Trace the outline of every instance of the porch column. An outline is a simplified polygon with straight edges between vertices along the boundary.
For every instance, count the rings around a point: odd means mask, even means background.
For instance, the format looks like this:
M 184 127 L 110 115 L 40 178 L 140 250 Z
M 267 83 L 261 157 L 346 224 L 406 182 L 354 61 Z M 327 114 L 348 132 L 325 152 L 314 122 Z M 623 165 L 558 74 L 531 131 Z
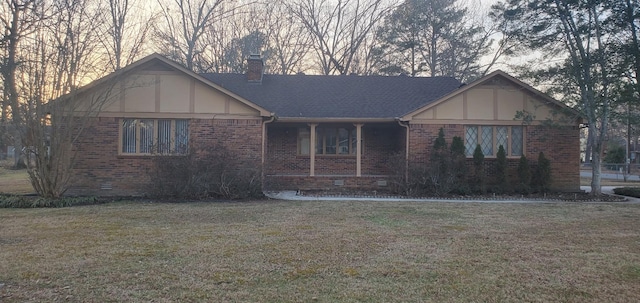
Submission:
M 310 129 L 310 148 L 309 152 L 310 158 L 310 171 L 309 175 L 311 176 L 315 176 L 315 161 L 316 139 L 316 129 L 317 123 L 311 123 L 310 125 L 309 123 Z
M 357 177 L 361 177 L 361 165 L 362 145 L 361 147 L 362 141 L 362 128 L 363 124 L 359 123 L 355 124 L 356 128 L 356 138 L 357 142 L 356 147 L 356 175 Z

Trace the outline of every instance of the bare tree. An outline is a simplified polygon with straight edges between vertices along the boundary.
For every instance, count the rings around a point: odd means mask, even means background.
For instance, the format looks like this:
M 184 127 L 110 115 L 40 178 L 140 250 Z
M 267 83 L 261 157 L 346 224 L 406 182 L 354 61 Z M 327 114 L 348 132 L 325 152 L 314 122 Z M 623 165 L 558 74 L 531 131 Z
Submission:
M 20 45 L 24 38 L 32 33 L 44 17 L 37 8 L 43 5 L 42 0 L 5 0 L 0 17 L 0 21 L 4 28 L 4 32 L 0 40 L 0 45 L 3 50 L 2 64 L 0 67 L 0 71 L 3 81 L 3 96 L 0 114 L 0 121 L 2 129 L 2 134 L 7 134 L 11 133 L 11 138 L 4 138 L 5 140 L 13 142 L 15 150 L 14 157 L 14 167 L 18 167 L 22 165 L 21 159 L 22 141 L 20 136 L 18 130 L 24 126 L 23 115 L 19 109 L 20 105 L 20 101 L 17 82 L 19 77 L 17 73 L 20 61 L 19 50 Z M 12 128 L 8 127 L 9 117 L 11 120 Z
M 154 16 L 144 16 L 139 13 L 140 9 L 136 14 L 131 14 L 141 2 L 138 0 L 108 0 L 109 10 L 109 15 L 104 15 L 106 20 L 101 23 L 105 26 L 106 35 L 101 40 L 107 55 L 107 59 L 112 70 L 117 70 L 131 63 L 138 58 L 141 54 L 152 24 L 154 23 Z
M 282 74 L 291 74 L 301 72 L 304 68 L 302 65 L 311 48 L 311 36 L 304 26 L 299 23 L 283 3 L 275 2 L 266 6 L 265 11 L 268 17 L 268 37 L 272 54 L 272 61 L 275 65 L 271 72 Z
M 14 79 L 5 84 L 6 89 L 11 91 L 12 99 L 9 112 L 15 132 L 16 141 L 23 143 L 24 149 L 20 149 L 26 159 L 27 170 L 34 189 L 41 195 L 47 197 L 59 197 L 64 193 L 73 175 L 74 155 L 77 151 L 74 145 L 75 140 L 91 120 L 86 118 L 96 114 L 112 91 L 104 87 L 98 90 L 97 96 L 84 95 L 80 98 L 78 87 L 96 77 L 100 76 L 106 71 L 98 55 L 100 21 L 99 15 L 103 12 L 99 2 L 100 1 L 34 1 L 25 6 L 13 6 L 21 9 L 21 17 L 17 19 L 25 23 L 7 41 L 12 44 L 12 68 L 4 79 Z M 68 101 L 58 102 L 63 99 Z
M 193 70 L 198 66 L 198 61 L 205 50 L 202 39 L 203 36 L 216 17 L 224 14 L 223 0 L 172 0 L 171 4 L 167 4 L 166 1 L 158 0 L 158 3 L 161 9 L 165 24 L 155 27 L 155 34 L 158 44 L 164 46 L 163 54 L 177 61 L 182 62 L 188 69 Z
M 340 0 L 336 1 L 322 0 L 298 0 L 290 5 L 291 12 L 304 26 L 311 36 L 313 45 L 322 74 L 346 74 L 352 71 L 351 67 L 358 52 L 366 38 L 380 21 L 388 12 L 390 8 L 384 5 L 385 1 L 381 0 Z
M 497 3 L 493 8 L 492 16 L 503 22 L 505 30 L 526 48 L 540 51 L 548 57 L 566 57 L 562 64 L 547 68 L 563 86 L 571 86 L 575 88 L 570 94 L 577 95 L 579 109 L 588 123 L 589 139 L 592 143 L 593 156 L 591 194 L 601 194 L 601 160 L 607 132 L 609 127 L 611 110 L 612 57 L 606 55 L 611 46 L 609 27 L 603 22 L 610 13 L 606 9 L 605 1 L 589 1 L 545 0 L 532 2 L 519 0 Z
M 200 61 L 201 66 L 199 70 L 203 72 L 230 73 L 244 72 L 246 65 L 246 57 L 251 54 L 262 54 L 266 61 L 271 59 L 273 44 L 269 41 L 272 30 L 270 23 L 270 7 L 277 4 L 245 1 L 235 3 L 234 7 L 225 7 L 214 19 L 203 36 L 204 45 L 206 45 L 205 51 L 201 54 Z M 268 63 L 265 68 L 271 68 Z

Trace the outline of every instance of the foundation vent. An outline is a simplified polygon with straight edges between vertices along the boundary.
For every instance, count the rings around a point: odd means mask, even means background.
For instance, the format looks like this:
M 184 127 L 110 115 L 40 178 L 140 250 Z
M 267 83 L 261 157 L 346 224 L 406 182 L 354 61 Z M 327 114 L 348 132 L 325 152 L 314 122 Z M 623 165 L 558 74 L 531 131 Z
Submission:
M 333 182 L 334 186 L 344 186 L 344 180 L 334 180 Z

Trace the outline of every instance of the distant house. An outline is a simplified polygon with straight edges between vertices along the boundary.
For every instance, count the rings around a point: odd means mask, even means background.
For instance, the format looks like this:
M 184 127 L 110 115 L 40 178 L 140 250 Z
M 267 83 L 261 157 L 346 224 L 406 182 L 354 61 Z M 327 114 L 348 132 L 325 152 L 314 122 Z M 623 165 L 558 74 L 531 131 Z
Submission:
M 490 163 L 501 144 L 506 148 L 511 174 L 515 176 L 515 168 L 522 154 L 534 161 L 541 150 L 550 159 L 552 166 L 552 188 L 565 191 L 579 191 L 579 119 L 566 114 L 569 108 L 500 70 L 467 85 L 448 77 L 273 75 L 263 74 L 263 61 L 258 57 L 249 57 L 247 74 L 197 74 L 155 53 L 82 89 L 87 93 L 100 89 L 102 83 L 118 81 L 119 98 L 104 107 L 89 130 L 76 143 L 79 153 L 75 169 L 77 178 L 69 192 L 75 194 L 110 195 L 144 194 L 148 180 L 147 172 L 159 147 L 180 151 L 178 147 L 220 141 L 246 163 L 263 169 L 265 190 L 330 189 L 335 188 L 376 189 L 385 187 L 393 170 L 388 161 L 392 155 L 402 155 L 409 165 L 427 165 L 431 148 L 440 128 L 444 129 L 448 142 L 455 136 L 463 137 L 469 158 L 478 143 Z M 517 113 L 525 113 L 525 119 L 516 119 Z

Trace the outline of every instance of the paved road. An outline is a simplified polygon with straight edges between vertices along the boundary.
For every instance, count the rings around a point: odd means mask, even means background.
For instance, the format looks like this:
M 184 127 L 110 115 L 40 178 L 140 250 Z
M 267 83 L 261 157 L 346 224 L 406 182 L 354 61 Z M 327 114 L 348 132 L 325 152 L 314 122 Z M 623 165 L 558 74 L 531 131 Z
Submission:
M 617 180 L 624 181 L 624 177 L 623 173 L 601 173 L 601 179 Z M 581 170 L 580 175 L 582 177 L 591 178 L 593 172 L 585 170 Z M 627 180 L 630 181 L 640 181 L 640 176 L 631 174 L 633 175 L 631 175 L 627 176 Z

